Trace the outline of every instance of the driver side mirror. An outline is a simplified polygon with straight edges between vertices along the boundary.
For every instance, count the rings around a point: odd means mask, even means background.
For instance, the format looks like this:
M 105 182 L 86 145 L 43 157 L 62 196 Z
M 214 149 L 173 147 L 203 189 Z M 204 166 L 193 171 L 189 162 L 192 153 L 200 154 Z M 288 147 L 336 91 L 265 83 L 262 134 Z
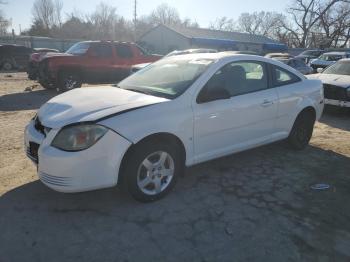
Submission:
M 325 70 L 323 68 L 317 68 L 317 73 L 321 73 Z
M 230 93 L 224 88 L 220 87 L 216 87 L 208 89 L 207 87 L 204 87 L 197 97 L 197 103 L 199 103 L 200 104 L 218 100 L 230 99 L 231 97 Z

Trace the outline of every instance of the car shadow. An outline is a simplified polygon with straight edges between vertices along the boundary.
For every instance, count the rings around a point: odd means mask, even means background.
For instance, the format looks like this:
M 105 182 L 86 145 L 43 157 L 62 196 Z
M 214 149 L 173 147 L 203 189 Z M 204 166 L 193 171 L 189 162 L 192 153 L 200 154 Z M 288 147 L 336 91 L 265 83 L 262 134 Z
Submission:
M 30 110 L 34 110 L 40 108 L 40 106 L 46 102 L 58 93 L 53 90 L 38 90 L 34 91 L 26 91 L 19 93 L 12 93 L 0 96 L 0 111 L 11 111 Z
M 335 128 L 341 129 L 345 131 L 350 131 L 350 111 L 346 108 L 327 108 L 324 112 L 320 120 L 318 121 L 320 122 Z
M 53 191 L 38 181 L 31 182 L 13 189 L 0 197 L 0 244 L 3 250 L 3 257 L 22 258 L 33 261 L 54 255 L 59 255 L 58 250 L 65 250 L 64 255 L 70 257 L 79 256 L 85 261 L 111 261 L 110 256 L 119 261 L 130 261 L 139 260 L 143 254 L 148 254 L 149 261 L 157 261 L 157 246 L 167 245 L 169 241 L 176 244 L 166 251 L 167 255 L 186 250 L 194 250 L 199 256 L 204 256 L 209 247 L 215 256 L 219 250 L 229 250 L 233 246 L 261 246 L 266 241 L 279 247 L 270 250 L 277 250 L 281 248 L 279 240 L 282 235 L 297 244 L 282 249 L 283 256 L 290 249 L 300 248 L 301 255 L 314 256 L 321 252 L 334 253 L 334 245 L 332 237 L 338 229 L 350 233 L 350 226 L 347 222 L 350 217 L 350 208 L 344 204 L 350 202 L 349 182 L 350 158 L 336 153 L 311 146 L 300 153 L 286 149 L 283 143 L 277 143 L 197 165 L 187 169 L 184 178 L 180 179 L 172 192 L 163 199 L 154 203 L 144 204 L 135 201 L 121 189 L 114 188 L 75 194 L 64 194 Z M 310 185 L 315 183 L 329 183 L 332 189 L 324 192 L 311 191 Z M 205 248 L 203 244 L 210 235 L 222 240 L 212 243 Z M 313 232 L 317 232 L 318 241 L 312 241 Z M 245 248 L 240 247 L 237 252 L 244 254 Z M 306 249 L 302 247 L 313 244 L 313 249 Z M 249 236 L 257 235 L 256 239 Z

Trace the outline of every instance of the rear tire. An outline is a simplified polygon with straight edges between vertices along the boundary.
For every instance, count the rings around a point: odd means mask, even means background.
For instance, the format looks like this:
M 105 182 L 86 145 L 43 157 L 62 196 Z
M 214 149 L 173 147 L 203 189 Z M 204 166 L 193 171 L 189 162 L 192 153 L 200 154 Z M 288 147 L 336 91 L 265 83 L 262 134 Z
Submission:
M 172 144 L 166 144 L 152 141 L 148 141 L 138 145 L 131 151 L 127 157 L 123 174 L 123 179 L 124 185 L 133 198 L 141 202 L 152 202 L 160 199 L 167 195 L 174 186 L 184 165 L 181 157 L 178 148 Z
M 309 143 L 310 140 L 312 136 L 315 120 L 315 118 L 312 112 L 308 111 L 303 111 L 305 112 L 300 113 L 294 123 L 293 127 L 287 140 L 291 148 L 297 150 L 301 150 L 305 148 Z
M 58 84 L 58 88 L 60 92 L 65 92 L 76 88 L 80 88 L 82 85 L 82 81 L 80 75 L 74 71 L 70 72 L 66 71 L 68 72 L 61 72 L 59 75 Z

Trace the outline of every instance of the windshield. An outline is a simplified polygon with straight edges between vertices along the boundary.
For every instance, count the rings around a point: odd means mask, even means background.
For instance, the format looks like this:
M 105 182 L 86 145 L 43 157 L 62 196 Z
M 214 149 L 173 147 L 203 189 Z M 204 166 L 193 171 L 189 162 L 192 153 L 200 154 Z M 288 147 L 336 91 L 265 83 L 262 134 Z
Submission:
M 343 59 L 342 55 L 328 55 L 324 54 L 319 57 L 320 60 L 329 61 L 337 61 L 341 59 L 342 57 Z
M 342 62 L 338 62 L 331 66 L 326 69 L 323 73 L 324 74 L 331 74 L 346 75 L 350 75 L 350 61 L 340 61 Z
M 163 59 L 155 63 L 148 66 L 127 78 L 118 84 L 118 87 L 136 92 L 145 93 L 156 96 L 164 97 L 169 99 L 173 99 L 179 96 L 187 90 L 192 84 L 206 69 L 213 61 L 213 60 L 208 59 L 178 58 L 171 58 L 167 59 Z
M 74 55 L 82 55 L 86 53 L 90 46 L 90 43 L 84 42 L 80 42 L 75 44 L 66 51 L 66 53 Z

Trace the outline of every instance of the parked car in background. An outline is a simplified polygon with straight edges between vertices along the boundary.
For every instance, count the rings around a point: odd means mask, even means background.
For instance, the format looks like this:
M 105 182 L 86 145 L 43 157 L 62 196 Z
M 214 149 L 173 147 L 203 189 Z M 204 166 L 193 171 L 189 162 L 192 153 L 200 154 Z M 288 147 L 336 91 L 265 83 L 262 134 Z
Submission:
M 57 53 L 60 51 L 56 49 L 46 48 L 34 48 L 32 53 L 29 58 L 27 69 L 27 74 L 29 79 L 32 80 L 37 80 L 38 76 L 39 68 L 39 64 L 40 62 L 47 53 Z
M 313 73 L 313 69 L 305 63 L 302 59 L 294 58 L 285 59 L 283 58 L 277 58 L 276 60 L 280 61 L 288 65 L 297 70 L 303 74 L 306 75 L 311 74 Z
M 286 59 L 293 58 L 293 56 L 291 54 L 287 53 L 269 53 L 264 56 L 267 58 L 276 59 L 280 58 L 278 59 Z
M 168 57 L 182 55 L 188 54 L 205 53 L 214 53 L 218 52 L 218 51 L 214 49 L 210 49 L 201 48 L 197 49 L 192 49 L 180 50 L 176 50 L 171 52 L 165 56 L 163 57 Z M 143 63 L 141 64 L 137 64 L 131 67 L 131 73 L 132 74 L 144 68 L 150 64 L 152 63 Z
M 27 126 L 25 132 L 25 143 L 28 157 L 36 163 L 39 178 L 48 187 L 61 192 L 79 192 L 115 186 L 123 178 L 124 184 L 136 200 L 147 202 L 156 200 L 166 195 L 173 187 L 185 167 L 280 140 L 286 139 L 293 148 L 299 150 L 307 146 L 312 135 L 314 124 L 321 116 L 323 108 L 323 93 L 321 81 L 306 79 L 302 74 L 279 62 L 259 56 L 243 55 L 234 55 L 229 52 L 221 53 L 206 53 L 167 57 L 130 76 L 114 87 L 78 89 L 70 91 L 55 97 L 42 106 L 35 117 Z
M 315 59 L 322 55 L 326 51 L 319 49 L 315 49 L 313 50 L 307 50 L 299 54 L 299 55 L 295 57 L 302 60 L 307 64 L 311 61 L 309 60 Z
M 350 59 L 343 59 L 330 66 L 320 73 L 308 76 L 308 78 L 313 79 L 318 79 L 323 82 L 325 102 L 326 105 L 331 105 L 341 107 L 345 107 L 350 108 Z
M 335 63 L 339 60 L 341 59 L 350 57 L 350 53 L 346 52 L 328 52 L 323 54 L 319 57 L 310 61 L 310 66 L 313 68 L 314 72 L 317 72 L 318 67 L 319 68 L 323 69 Z
M 32 49 L 25 46 L 17 45 L 9 45 L 5 44 L 7 45 L 0 45 L 0 69 L 4 70 L 23 69 L 27 66 L 30 55 L 33 51 Z
M 134 43 L 107 41 L 86 41 L 77 43 L 64 53 L 47 53 L 39 63 L 39 69 L 38 82 L 45 88 L 55 88 L 61 91 L 66 91 L 71 89 L 80 87 L 84 83 L 106 83 L 117 82 L 128 76 L 132 65 L 142 63 L 157 61 L 161 56 L 147 54 L 144 50 Z

